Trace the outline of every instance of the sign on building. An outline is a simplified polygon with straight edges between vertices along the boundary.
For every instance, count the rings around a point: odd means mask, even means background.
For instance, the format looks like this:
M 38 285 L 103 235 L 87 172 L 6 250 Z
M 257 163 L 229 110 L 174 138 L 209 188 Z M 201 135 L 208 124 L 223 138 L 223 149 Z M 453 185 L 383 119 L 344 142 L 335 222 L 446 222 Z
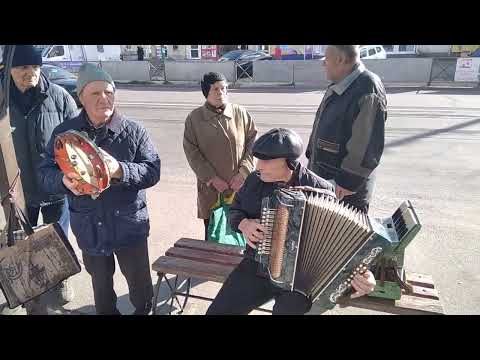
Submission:
M 207 60 L 217 60 L 217 45 L 202 45 L 201 48 L 201 58 Z
M 463 82 L 479 82 L 480 62 L 480 58 L 458 58 L 456 68 L 455 74 L 454 81 Z

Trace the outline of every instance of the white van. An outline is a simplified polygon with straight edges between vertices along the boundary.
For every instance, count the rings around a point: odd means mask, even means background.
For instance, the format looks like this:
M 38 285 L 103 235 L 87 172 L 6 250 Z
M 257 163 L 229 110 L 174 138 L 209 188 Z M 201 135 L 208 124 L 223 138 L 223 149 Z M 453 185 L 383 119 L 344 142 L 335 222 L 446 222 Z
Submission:
M 69 61 L 121 61 L 120 56 L 121 50 L 120 45 L 47 45 L 42 52 L 42 58 L 44 62 Z
M 360 59 L 364 60 L 365 59 L 386 59 L 387 55 L 382 45 L 364 45 L 359 48 Z

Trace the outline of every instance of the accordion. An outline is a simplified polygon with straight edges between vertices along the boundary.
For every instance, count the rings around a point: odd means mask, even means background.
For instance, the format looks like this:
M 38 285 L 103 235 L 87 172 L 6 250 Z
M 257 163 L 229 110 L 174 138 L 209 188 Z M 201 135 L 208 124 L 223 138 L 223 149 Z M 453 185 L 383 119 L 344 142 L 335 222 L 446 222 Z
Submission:
M 414 236 L 421 227 L 414 210 L 409 201 L 403 203 L 391 217 L 381 220 L 372 218 L 368 215 L 343 204 L 332 196 L 290 188 L 276 190 L 272 196 L 262 199 L 261 223 L 266 229 L 263 240 L 259 242 L 254 256 L 259 265 L 258 274 L 269 278 L 274 284 L 283 289 L 300 292 L 324 308 L 333 308 L 340 297 L 352 291 L 351 281 L 356 274 L 366 272 L 379 256 L 390 251 L 406 236 Z

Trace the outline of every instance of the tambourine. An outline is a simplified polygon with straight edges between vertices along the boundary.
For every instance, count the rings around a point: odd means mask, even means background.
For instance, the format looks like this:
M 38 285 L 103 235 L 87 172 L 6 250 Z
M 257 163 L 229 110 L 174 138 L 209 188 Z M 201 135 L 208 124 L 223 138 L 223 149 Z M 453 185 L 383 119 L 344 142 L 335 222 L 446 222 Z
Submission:
M 77 189 L 86 195 L 90 195 L 94 199 L 98 197 L 100 193 L 108 188 L 110 184 L 110 173 L 103 154 L 97 145 L 89 139 L 86 133 L 80 132 L 74 130 L 70 130 L 56 136 L 54 148 L 55 161 L 64 174 L 75 173 L 80 177 Z

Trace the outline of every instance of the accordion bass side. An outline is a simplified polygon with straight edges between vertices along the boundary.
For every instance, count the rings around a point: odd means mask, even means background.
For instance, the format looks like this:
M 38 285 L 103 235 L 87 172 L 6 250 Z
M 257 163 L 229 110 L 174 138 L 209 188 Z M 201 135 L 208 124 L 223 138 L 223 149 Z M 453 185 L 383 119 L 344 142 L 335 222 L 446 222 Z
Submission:
M 273 195 L 262 200 L 262 210 L 261 223 L 267 229 L 263 239 L 257 246 L 255 257 L 259 265 L 259 274 L 268 277 L 274 284 L 283 289 L 302 293 L 314 301 L 319 301 L 324 308 L 333 308 L 338 298 L 351 290 L 351 282 L 355 274 L 367 271 L 379 255 L 391 251 L 401 240 L 405 236 L 414 236 L 421 226 L 410 202 L 406 202 L 389 218 L 382 220 L 374 219 L 363 213 L 342 204 L 331 196 L 292 189 L 278 189 Z

